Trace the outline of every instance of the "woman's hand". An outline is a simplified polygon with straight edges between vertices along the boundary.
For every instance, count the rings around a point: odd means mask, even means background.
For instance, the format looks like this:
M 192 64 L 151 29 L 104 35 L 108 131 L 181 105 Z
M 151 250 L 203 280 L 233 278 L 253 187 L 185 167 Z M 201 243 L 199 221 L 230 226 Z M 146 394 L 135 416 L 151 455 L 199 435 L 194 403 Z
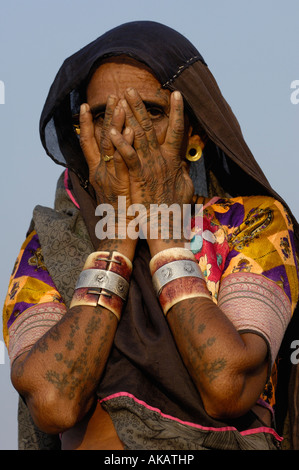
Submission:
M 133 204 L 142 204 L 146 209 L 146 219 L 140 223 L 150 228 L 150 224 L 156 224 L 158 220 L 149 220 L 154 215 L 150 208 L 153 204 L 170 206 L 177 203 L 181 209 L 183 204 L 191 203 L 194 190 L 192 182 L 189 176 L 186 163 L 182 158 L 182 151 L 185 143 L 186 133 L 184 118 L 183 99 L 179 92 L 172 93 L 171 97 L 169 118 L 165 116 L 160 119 L 167 125 L 155 125 L 155 119 L 151 119 L 144 103 L 136 90 L 130 88 L 126 93 L 126 99 L 120 101 L 126 115 L 127 140 L 116 127 L 111 126 L 110 134 L 112 142 L 127 165 L 129 176 L 131 200 Z M 133 139 L 133 145 L 129 144 Z M 159 131 L 155 132 L 157 127 Z
M 117 196 L 126 196 L 129 200 L 129 178 L 127 168 L 122 158 L 120 158 L 111 141 L 109 133 L 112 127 L 122 133 L 125 120 L 125 115 L 124 111 L 117 103 L 117 98 L 113 96 L 108 97 L 104 118 L 100 115 L 93 116 L 88 104 L 82 104 L 80 112 L 80 144 L 89 168 L 89 180 L 96 192 L 98 203 L 108 203 L 116 207 L 117 200 Z M 124 139 L 129 136 L 124 135 Z M 133 143 L 128 140 L 128 144 Z M 112 158 L 107 161 L 107 157 Z
M 80 114 L 80 144 L 89 167 L 89 180 L 95 190 L 97 198 L 97 202 L 100 209 L 98 215 L 102 216 L 107 213 L 104 219 L 105 223 L 101 223 L 95 228 L 97 237 L 101 240 L 106 238 L 111 239 L 125 239 L 127 234 L 127 226 L 130 220 L 127 216 L 127 209 L 131 204 L 128 169 L 123 159 L 115 149 L 111 141 L 109 133 L 112 127 L 123 133 L 124 140 L 130 145 L 132 142 L 131 138 L 132 134 L 128 134 L 124 128 L 125 120 L 125 113 L 115 96 L 110 96 L 107 101 L 105 112 L 93 116 L 88 104 L 82 104 Z M 120 205 L 118 198 L 120 195 L 123 199 Z M 102 227 L 106 227 L 105 232 Z
M 122 100 L 121 104 L 126 114 L 126 128 L 134 132 L 134 141 L 132 146 L 120 133 L 117 127 L 111 129 L 110 133 L 112 142 L 125 161 L 129 171 L 132 203 L 142 203 L 146 205 L 151 203 L 166 204 L 176 203 L 181 204 L 191 202 L 194 190 L 192 182 L 188 174 L 186 162 L 182 158 L 182 148 L 184 143 L 185 133 L 183 101 L 181 94 L 177 92 L 172 93 L 169 119 L 163 142 L 159 142 L 162 138 L 156 133 L 154 122 L 148 114 L 146 107 L 137 91 L 133 89 L 129 89 L 126 94 L 126 100 Z

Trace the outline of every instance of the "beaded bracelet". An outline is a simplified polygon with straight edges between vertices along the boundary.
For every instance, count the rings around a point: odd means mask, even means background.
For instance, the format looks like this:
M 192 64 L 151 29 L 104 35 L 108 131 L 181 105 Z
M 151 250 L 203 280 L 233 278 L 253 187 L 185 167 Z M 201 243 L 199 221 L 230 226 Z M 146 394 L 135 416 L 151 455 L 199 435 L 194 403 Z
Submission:
M 160 304 L 165 316 L 173 305 L 185 299 L 197 297 L 203 297 L 212 298 L 206 284 L 204 277 L 199 267 L 195 257 L 191 251 L 185 248 L 169 248 L 158 253 L 150 260 L 150 269 L 152 277 L 154 289 L 159 299 Z
M 81 305 L 95 306 L 100 305 L 111 311 L 117 318 L 119 322 L 123 305 L 127 297 L 129 287 L 129 283 L 132 271 L 132 263 L 127 257 L 120 253 L 116 252 L 94 252 L 88 256 L 83 269 L 79 276 L 73 297 L 70 307 Z

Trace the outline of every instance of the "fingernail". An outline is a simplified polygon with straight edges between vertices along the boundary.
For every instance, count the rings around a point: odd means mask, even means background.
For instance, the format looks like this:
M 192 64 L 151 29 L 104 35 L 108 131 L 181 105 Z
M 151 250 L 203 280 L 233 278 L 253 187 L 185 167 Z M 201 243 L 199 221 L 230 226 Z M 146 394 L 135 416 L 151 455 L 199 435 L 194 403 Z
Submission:
M 115 129 L 113 127 L 110 131 L 111 135 L 116 135 L 117 133 Z
M 81 105 L 80 109 L 80 113 L 83 114 L 87 111 L 87 106 L 85 103 Z
M 107 100 L 107 104 L 111 105 L 114 104 L 115 100 L 116 102 L 117 97 L 114 95 L 109 95 Z
M 124 131 L 124 135 L 126 135 L 130 133 L 131 131 L 132 130 L 128 127 L 126 127 Z
M 135 95 L 135 90 L 133 88 L 129 88 L 128 87 L 127 92 L 131 97 L 134 97 Z
M 178 91 L 174 91 L 173 95 L 175 100 L 180 100 L 181 96 L 181 93 Z

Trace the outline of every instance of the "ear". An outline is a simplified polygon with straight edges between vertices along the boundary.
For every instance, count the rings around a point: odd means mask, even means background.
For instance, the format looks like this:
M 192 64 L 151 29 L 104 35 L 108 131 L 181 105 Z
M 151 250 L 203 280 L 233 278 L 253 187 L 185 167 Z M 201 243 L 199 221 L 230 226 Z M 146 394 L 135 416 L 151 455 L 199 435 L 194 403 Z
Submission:
M 190 161 L 196 161 L 200 159 L 202 155 L 203 149 L 205 145 L 205 141 L 198 135 L 197 134 L 193 134 L 193 129 L 190 125 L 189 131 L 188 144 L 186 154 L 186 159 Z

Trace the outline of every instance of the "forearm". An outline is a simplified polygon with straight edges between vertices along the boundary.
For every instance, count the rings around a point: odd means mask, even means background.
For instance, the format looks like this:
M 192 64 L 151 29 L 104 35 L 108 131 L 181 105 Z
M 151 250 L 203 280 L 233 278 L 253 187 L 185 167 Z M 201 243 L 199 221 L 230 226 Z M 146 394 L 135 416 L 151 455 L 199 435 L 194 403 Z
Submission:
M 259 336 L 252 334 L 246 334 L 240 335 L 232 323 L 209 296 L 204 279 L 196 279 L 196 288 L 188 281 L 175 280 L 165 285 L 159 298 L 163 309 L 172 304 L 173 296 L 178 299 L 166 314 L 167 319 L 179 351 L 186 366 L 202 398 L 207 412 L 215 417 L 231 417 L 243 414 L 255 403 L 263 388 L 267 374 L 267 347 L 265 341 Z M 171 250 L 167 253 L 163 242 L 155 241 L 155 250 L 160 249 L 160 254 L 153 263 L 152 268 L 162 263 L 163 267 L 167 267 L 164 260 L 170 257 L 171 261 L 180 256 L 177 251 Z M 177 244 L 168 242 L 167 247 L 175 248 Z M 193 297 L 187 298 L 190 292 Z
M 231 417 L 241 415 L 256 402 L 262 390 L 266 377 L 266 368 L 260 369 L 260 351 L 254 356 L 247 346 L 246 340 L 237 332 L 232 324 L 211 300 L 204 298 L 195 298 L 183 301 L 173 306 L 167 316 L 168 321 L 183 360 L 201 395 L 207 412 L 216 417 Z M 264 352 L 265 356 L 264 367 L 266 363 L 267 348 L 265 344 Z M 259 378 L 252 383 L 252 377 Z M 257 376 L 264 370 L 260 378 Z
M 55 432 L 71 426 L 87 412 L 94 399 L 96 388 L 108 358 L 118 323 L 117 317 L 107 309 L 102 306 L 77 305 L 69 309 L 61 320 L 42 337 L 33 347 L 29 353 L 18 358 L 14 363 L 12 369 L 12 381 L 15 387 L 24 398 L 37 424 L 51 432 Z M 99 249 L 103 251 L 118 250 L 127 256 L 135 251 L 131 243 L 110 240 L 101 243 Z
M 48 427 L 48 431 L 55 426 L 68 428 L 88 411 L 94 397 L 95 388 L 99 380 L 109 354 L 117 326 L 117 319 L 112 313 L 101 307 L 75 307 L 69 310 L 60 322 L 50 330 L 38 341 L 27 355 L 16 360 L 12 369 L 12 381 L 14 386 L 25 399 L 34 419 L 41 428 Z M 62 429 L 53 429 L 54 433 Z

